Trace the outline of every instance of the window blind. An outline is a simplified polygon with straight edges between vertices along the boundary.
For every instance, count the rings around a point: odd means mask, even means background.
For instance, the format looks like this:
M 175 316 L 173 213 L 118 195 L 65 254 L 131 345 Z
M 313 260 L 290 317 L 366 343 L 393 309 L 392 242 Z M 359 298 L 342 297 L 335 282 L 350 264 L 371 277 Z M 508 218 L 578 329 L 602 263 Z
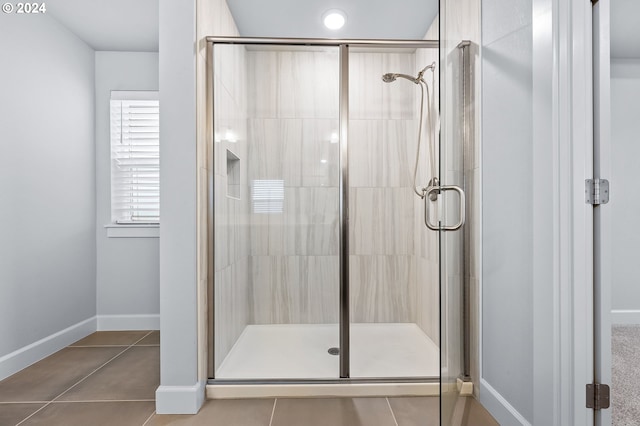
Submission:
M 121 91 L 116 100 L 112 94 L 110 106 L 111 140 L 111 199 L 112 221 L 120 224 L 143 223 L 159 223 L 160 216 L 159 207 L 160 190 L 159 173 L 159 101 L 155 99 L 122 99 Z
M 283 213 L 284 207 L 284 180 L 253 180 L 251 185 L 252 191 L 252 198 L 253 212 L 258 214 Z

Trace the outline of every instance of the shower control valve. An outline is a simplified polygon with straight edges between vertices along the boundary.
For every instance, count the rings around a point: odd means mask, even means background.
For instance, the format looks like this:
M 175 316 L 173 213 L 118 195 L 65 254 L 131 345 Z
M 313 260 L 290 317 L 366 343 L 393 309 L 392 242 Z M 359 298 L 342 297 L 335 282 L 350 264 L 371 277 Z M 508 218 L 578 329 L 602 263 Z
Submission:
M 429 200 L 433 202 L 437 201 L 439 195 L 441 191 L 438 189 L 432 189 L 440 186 L 440 182 L 438 178 L 437 177 L 433 177 L 425 188 L 422 189 L 423 194 L 422 198 L 424 198 L 428 193 Z

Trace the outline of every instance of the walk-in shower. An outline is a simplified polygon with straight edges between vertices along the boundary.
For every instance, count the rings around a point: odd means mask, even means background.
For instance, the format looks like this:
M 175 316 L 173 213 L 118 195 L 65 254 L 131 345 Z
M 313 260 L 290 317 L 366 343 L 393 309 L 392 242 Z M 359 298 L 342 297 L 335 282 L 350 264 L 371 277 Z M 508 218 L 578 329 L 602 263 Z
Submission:
M 440 204 L 437 192 L 440 172 L 437 121 L 437 85 L 438 41 L 399 41 L 236 38 L 208 37 L 212 109 L 210 191 L 212 212 L 210 216 L 209 373 L 211 384 L 266 383 L 377 383 L 434 384 L 431 392 L 422 387 L 418 393 L 438 394 L 441 374 L 440 349 L 440 311 L 441 256 L 440 231 L 434 232 L 425 227 L 425 203 Z M 386 84 L 402 78 L 421 86 L 419 92 L 410 84 Z M 421 149 L 422 140 L 428 140 L 428 149 Z M 430 85 L 423 77 L 431 70 Z

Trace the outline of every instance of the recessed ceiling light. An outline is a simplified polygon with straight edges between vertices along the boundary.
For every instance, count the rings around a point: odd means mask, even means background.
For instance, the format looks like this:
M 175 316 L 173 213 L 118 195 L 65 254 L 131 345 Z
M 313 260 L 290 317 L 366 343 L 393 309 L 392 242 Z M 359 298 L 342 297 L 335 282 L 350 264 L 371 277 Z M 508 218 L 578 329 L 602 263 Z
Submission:
M 346 22 L 346 14 L 340 10 L 336 9 L 332 9 L 324 13 L 323 18 L 323 22 L 326 27 L 331 30 L 336 30 L 342 28 Z

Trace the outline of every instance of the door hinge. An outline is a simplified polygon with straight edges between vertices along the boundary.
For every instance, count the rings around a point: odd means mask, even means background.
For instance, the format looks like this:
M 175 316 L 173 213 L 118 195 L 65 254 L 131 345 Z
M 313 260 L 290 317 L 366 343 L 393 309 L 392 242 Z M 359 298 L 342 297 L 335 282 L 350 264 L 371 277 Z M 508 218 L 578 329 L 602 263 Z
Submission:
M 597 410 L 606 409 L 610 407 L 610 387 L 605 384 L 586 384 L 586 408 L 591 408 Z
M 585 200 L 587 204 L 598 205 L 603 204 L 607 204 L 609 201 L 609 181 L 605 179 L 586 179 L 585 182 Z

